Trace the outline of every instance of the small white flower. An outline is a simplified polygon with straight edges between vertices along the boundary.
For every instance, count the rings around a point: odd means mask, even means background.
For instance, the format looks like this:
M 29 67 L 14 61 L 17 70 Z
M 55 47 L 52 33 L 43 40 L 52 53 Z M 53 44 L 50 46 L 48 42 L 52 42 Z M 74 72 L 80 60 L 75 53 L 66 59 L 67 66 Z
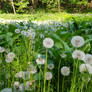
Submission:
M 19 88 L 19 84 L 21 84 L 17 81 L 15 82 L 14 83 L 14 88 Z
M 7 63 L 11 63 L 13 60 L 13 58 L 7 58 L 5 60 Z
M 25 86 L 25 90 L 31 90 L 32 82 L 28 81 L 27 81 Z
M 63 53 L 64 54 L 59 55 L 63 58 L 66 58 L 67 56 L 67 55 Z
M 45 59 L 39 58 L 36 60 L 37 65 L 38 64 L 45 64 Z
M 85 53 L 79 50 L 75 50 L 72 54 L 73 59 L 84 60 L 85 57 Z
M 79 70 L 80 68 L 80 71 L 81 73 L 86 71 L 87 72 L 90 74 L 92 74 L 92 66 L 88 64 L 81 64 Z
M 14 58 L 15 56 L 16 55 L 12 52 L 9 52 L 7 56 L 9 58 Z
M 54 41 L 50 38 L 46 38 L 43 40 L 43 44 L 45 48 L 52 48 L 54 44 Z
M 46 80 L 51 80 L 53 76 L 51 72 L 46 72 Z
M 85 83 L 87 81 L 88 83 L 91 79 L 89 76 L 88 78 L 82 77 L 82 79 Z
M 25 29 L 29 28 L 25 25 L 24 28 Z
M 1 53 L 5 52 L 5 48 L 4 48 L 0 46 L 0 53 Z
M 84 62 L 88 64 L 92 64 L 92 55 L 90 54 L 86 54 L 84 61 Z
M 52 70 L 53 68 L 54 70 L 54 64 L 48 64 L 48 69 Z
M 4 89 L 0 91 L 2 92 L 12 92 L 12 89 L 10 88 L 4 88 Z
M 24 30 L 22 31 L 21 32 L 22 35 L 26 35 L 26 31 Z
M 15 33 L 20 33 L 20 30 L 19 29 L 15 29 Z
M 19 79 L 20 78 L 23 78 L 24 76 L 24 72 L 22 71 L 21 70 L 18 74 Z
M 35 74 L 37 71 L 35 66 L 31 64 L 30 68 L 30 72 L 31 74 Z
M 61 68 L 61 72 L 63 76 L 68 76 L 70 73 L 70 68 L 66 66 L 65 66 Z
M 83 37 L 79 36 L 74 36 L 71 41 L 71 44 L 75 47 L 80 47 L 84 45 L 84 41 L 85 42 Z

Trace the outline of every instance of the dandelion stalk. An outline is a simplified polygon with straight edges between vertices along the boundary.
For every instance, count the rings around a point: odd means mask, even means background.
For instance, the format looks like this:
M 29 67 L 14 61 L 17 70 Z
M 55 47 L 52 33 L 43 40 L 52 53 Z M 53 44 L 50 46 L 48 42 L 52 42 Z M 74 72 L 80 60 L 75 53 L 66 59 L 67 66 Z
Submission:
M 61 61 L 59 62 L 58 71 L 58 83 L 57 88 L 57 92 L 59 92 L 59 74 L 61 73 L 59 73 Z
M 49 81 L 48 84 L 48 92 L 50 92 L 50 85 L 51 81 Z
M 46 58 L 44 71 L 44 85 L 43 92 L 45 92 L 46 86 L 46 78 L 45 74 L 47 70 L 47 59 L 48 49 L 46 49 Z

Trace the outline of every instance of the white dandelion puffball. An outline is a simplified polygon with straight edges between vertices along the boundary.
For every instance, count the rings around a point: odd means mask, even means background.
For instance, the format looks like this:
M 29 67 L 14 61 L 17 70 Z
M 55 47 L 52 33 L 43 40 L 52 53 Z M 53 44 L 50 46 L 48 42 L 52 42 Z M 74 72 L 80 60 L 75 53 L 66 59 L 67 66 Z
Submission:
M 15 83 L 14 81 L 14 86 L 15 88 L 19 88 L 19 84 L 20 84 L 17 80 Z
M 4 88 L 4 89 L 0 91 L 1 92 L 12 92 L 12 89 L 10 88 Z
M 14 58 L 15 56 L 16 55 L 12 52 L 9 52 L 7 56 L 9 58 Z
M 31 90 L 32 82 L 28 81 L 27 81 L 25 86 L 25 90 Z
M 13 60 L 13 58 L 7 58 L 5 60 L 7 63 L 11 63 Z
M 85 53 L 84 52 L 79 50 L 75 50 L 72 54 L 73 59 L 84 60 L 85 58 Z
M 22 35 L 26 35 L 26 31 L 24 30 L 22 31 L 21 32 Z
M 81 64 L 79 70 L 81 71 L 79 72 L 83 72 L 87 71 L 87 64 Z
M 88 83 L 91 79 L 89 76 L 88 78 L 82 77 L 82 79 L 85 83 L 87 81 Z
M 20 30 L 19 29 L 15 29 L 15 33 L 20 33 Z
M 43 46 L 46 48 L 52 48 L 54 44 L 54 41 L 50 38 L 45 38 L 43 41 Z
M 33 74 L 35 74 L 37 71 L 35 66 L 31 65 L 30 73 Z
M 46 78 L 46 80 L 51 80 L 53 76 L 51 72 L 46 72 L 46 76 L 45 74 Z
M 0 46 L 0 53 L 1 53 L 5 52 L 5 48 L 4 48 Z
M 39 58 L 37 60 L 36 58 L 36 63 L 39 64 L 45 64 L 45 59 Z
M 70 68 L 66 66 L 65 66 L 61 68 L 61 74 L 64 76 L 68 76 L 70 73 Z
M 84 72 L 89 72 L 87 73 L 92 74 L 92 66 L 88 64 L 81 64 L 79 69 L 81 73 Z
M 21 71 L 17 74 L 17 77 L 22 78 L 24 77 L 24 73 L 25 72 Z
M 66 58 L 67 56 L 67 55 L 63 53 L 64 54 L 59 55 L 63 58 Z
M 48 64 L 48 69 L 52 70 L 53 68 L 54 70 L 54 64 Z
M 92 64 L 92 55 L 90 54 L 86 54 L 85 57 L 84 62 L 88 64 Z
M 84 41 L 85 42 L 83 37 L 79 36 L 74 36 L 71 41 L 71 44 L 75 47 L 80 47 L 84 45 Z

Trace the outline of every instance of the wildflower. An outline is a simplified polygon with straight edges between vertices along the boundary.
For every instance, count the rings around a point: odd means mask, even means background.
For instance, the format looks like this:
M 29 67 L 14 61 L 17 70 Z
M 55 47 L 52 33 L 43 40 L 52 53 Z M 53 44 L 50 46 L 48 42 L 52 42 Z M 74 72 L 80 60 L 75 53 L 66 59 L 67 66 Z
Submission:
M 45 64 L 45 59 L 41 58 L 38 58 L 36 61 L 37 64 Z
M 74 36 L 71 41 L 71 44 L 75 47 L 80 47 L 84 45 L 84 41 L 85 42 L 83 37 L 79 36 Z
M 15 33 L 20 33 L 20 30 L 19 29 L 15 29 Z
M 9 52 L 5 61 L 8 63 L 12 62 L 15 56 L 16 55 L 12 52 Z
M 7 58 L 4 60 L 8 63 L 12 62 L 13 60 L 13 58 Z
M 84 62 L 88 64 L 92 64 L 92 55 L 90 54 L 86 54 L 85 57 Z
M 66 66 L 64 66 L 61 68 L 61 72 L 63 76 L 68 76 L 70 73 L 70 68 Z
M 12 52 L 9 52 L 7 56 L 9 58 L 14 58 L 15 56 L 16 55 Z
M 0 46 L 0 53 L 3 53 L 5 50 L 5 48 Z
M 85 53 L 79 50 L 75 50 L 72 54 L 73 59 L 84 60 L 85 57 Z
M 59 55 L 63 58 L 66 58 L 67 56 L 67 55 L 63 53 L 64 54 Z
M 14 83 L 14 88 L 18 89 L 19 88 L 19 84 L 21 84 L 17 81 L 15 82 Z
M 43 44 L 45 48 L 52 48 L 54 44 L 54 41 L 50 38 L 46 38 L 43 40 Z
M 31 74 L 35 74 L 37 71 L 35 66 L 31 64 L 30 69 L 31 70 L 29 70 Z
M 53 76 L 51 72 L 46 72 L 46 80 L 51 80 Z
M 22 35 L 26 35 L 26 31 L 24 30 L 22 31 L 21 32 Z
M 48 64 L 48 69 L 52 70 L 54 68 L 54 64 Z
M 31 90 L 32 82 L 28 81 L 26 83 L 25 90 Z
M 87 73 L 92 74 L 92 66 L 88 64 L 81 64 L 79 69 L 80 69 L 81 74 L 83 72 L 89 72 Z

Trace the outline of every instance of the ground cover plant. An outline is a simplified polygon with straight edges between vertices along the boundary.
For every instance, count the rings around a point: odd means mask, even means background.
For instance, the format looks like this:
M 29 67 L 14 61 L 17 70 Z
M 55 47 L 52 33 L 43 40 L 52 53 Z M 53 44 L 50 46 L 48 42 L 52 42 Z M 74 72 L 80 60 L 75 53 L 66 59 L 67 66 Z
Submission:
M 3 24 L 2 22 L 0 25 L 0 92 L 92 92 L 92 40 L 92 23 L 91 18 L 89 19 L 85 19 L 83 20 L 78 17 L 78 18 L 71 17 L 70 20 L 66 21 L 59 21 L 59 22 L 48 20 L 50 21 L 36 22 L 27 21 L 19 22 L 10 22 Z
M 17 15 L 11 14 L 7 14 L 3 13 L 5 14 L 0 14 L 0 20 L 4 21 L 5 19 L 10 20 L 25 20 L 29 21 L 27 20 L 36 21 L 45 21 L 49 20 L 60 21 L 67 21 L 71 20 L 72 17 L 76 19 L 76 21 L 81 21 L 79 20 L 84 21 L 91 21 L 92 19 L 92 13 L 91 12 L 89 13 L 85 13 L 81 14 L 77 13 L 71 14 L 73 13 L 62 12 L 50 13 L 46 13 L 43 11 L 39 11 L 33 14 L 15 14 Z

